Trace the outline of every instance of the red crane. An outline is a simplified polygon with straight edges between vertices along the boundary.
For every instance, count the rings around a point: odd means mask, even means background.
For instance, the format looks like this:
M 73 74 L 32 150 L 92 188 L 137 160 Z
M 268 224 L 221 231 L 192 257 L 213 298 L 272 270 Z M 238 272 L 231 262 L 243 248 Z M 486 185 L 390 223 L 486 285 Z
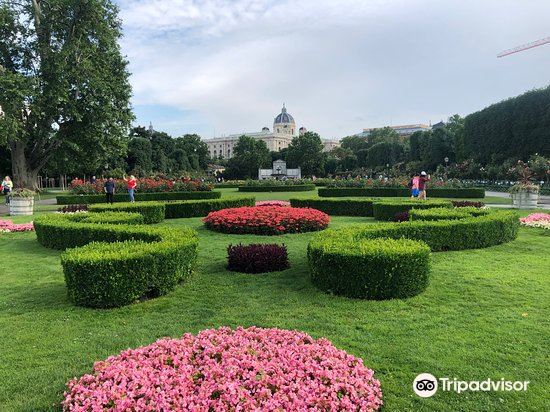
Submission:
M 497 57 L 498 58 L 510 55 L 519 52 L 536 47 L 549 43 L 550 43 L 550 37 L 547 37 L 542 39 L 529 43 L 510 49 L 504 51 L 498 54 Z

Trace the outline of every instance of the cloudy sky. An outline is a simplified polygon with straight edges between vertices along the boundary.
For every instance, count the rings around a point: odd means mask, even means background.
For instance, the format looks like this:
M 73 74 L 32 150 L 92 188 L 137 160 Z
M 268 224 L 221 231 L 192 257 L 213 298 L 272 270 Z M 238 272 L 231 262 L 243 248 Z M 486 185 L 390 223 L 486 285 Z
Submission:
M 550 83 L 550 44 L 503 58 L 495 57 L 502 50 L 550 36 L 550 0 L 387 0 L 233 0 L 114 0 L 120 5 L 125 35 L 122 46 L 129 59 L 134 93 L 133 102 L 138 124 L 148 125 L 151 120 L 155 128 L 177 136 L 186 133 L 197 133 L 206 138 L 226 134 L 260 130 L 264 125 L 270 128 L 284 101 L 298 124 L 320 133 L 323 138 L 338 138 L 359 132 L 364 128 L 396 124 L 437 122 L 455 113 L 465 115 L 492 103 Z

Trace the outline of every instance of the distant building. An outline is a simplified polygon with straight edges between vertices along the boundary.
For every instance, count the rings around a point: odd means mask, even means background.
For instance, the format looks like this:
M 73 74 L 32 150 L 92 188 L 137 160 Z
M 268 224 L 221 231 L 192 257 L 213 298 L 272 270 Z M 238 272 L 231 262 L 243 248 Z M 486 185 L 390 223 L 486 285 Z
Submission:
M 275 160 L 272 165 L 272 169 L 259 169 L 258 176 L 259 180 L 274 179 L 280 180 L 283 179 L 301 179 L 301 168 L 293 169 L 287 169 L 286 162 L 283 160 Z
M 432 125 L 432 130 L 441 128 L 445 127 L 445 123 L 442 121 L 439 122 Z
M 432 129 L 429 125 L 421 124 L 412 124 L 410 125 L 406 125 L 388 126 L 392 129 L 397 132 L 400 136 L 405 137 L 409 136 L 413 133 L 417 131 L 428 131 Z M 382 128 L 367 128 L 362 130 L 364 131 L 355 136 L 368 137 L 372 131 Z
M 299 132 L 300 136 L 308 130 L 304 127 L 296 128 L 296 123 L 292 115 L 289 114 L 284 104 L 281 111 L 282 112 L 275 117 L 272 131 L 267 127 L 263 127 L 261 131 L 257 132 L 246 132 L 203 140 L 207 143 L 209 153 L 211 158 L 216 158 L 220 157 L 228 159 L 233 157 L 234 147 L 241 136 L 245 135 L 265 142 L 270 151 L 279 151 L 289 146 L 293 139 Z M 322 142 L 327 152 L 333 147 L 339 146 L 339 141 L 326 140 Z

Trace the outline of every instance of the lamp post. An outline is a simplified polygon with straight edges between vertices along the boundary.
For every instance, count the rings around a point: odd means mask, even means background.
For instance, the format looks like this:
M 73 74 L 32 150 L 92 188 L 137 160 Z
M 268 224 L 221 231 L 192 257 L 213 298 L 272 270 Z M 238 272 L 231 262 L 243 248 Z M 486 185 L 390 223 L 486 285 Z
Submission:
M 449 157 L 446 156 L 444 159 L 445 165 L 445 173 L 444 175 L 446 181 L 448 177 L 448 175 L 447 177 L 448 173 L 448 167 Z

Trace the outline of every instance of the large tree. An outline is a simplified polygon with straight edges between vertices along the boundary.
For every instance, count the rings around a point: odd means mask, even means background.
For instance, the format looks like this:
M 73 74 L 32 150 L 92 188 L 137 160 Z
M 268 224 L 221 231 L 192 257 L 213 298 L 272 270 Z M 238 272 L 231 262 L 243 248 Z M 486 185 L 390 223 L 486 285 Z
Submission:
M 16 184 L 23 187 L 36 187 L 38 174 L 47 162 L 63 147 L 70 148 L 72 155 L 88 165 L 100 165 L 105 157 L 123 153 L 127 142 L 128 128 L 133 117 L 129 102 L 131 90 L 128 80 L 127 62 L 121 54 L 118 42 L 121 36 L 121 23 L 117 16 L 118 10 L 111 0 L 0 0 L 0 104 L 3 114 L 0 120 L 0 144 L 6 144 L 11 152 L 12 168 Z
M 314 132 L 307 132 L 299 136 L 293 138 L 291 143 L 288 148 L 287 160 L 291 167 L 300 167 L 303 176 L 322 175 L 324 172 L 324 165 L 326 160 L 326 156 L 323 152 L 323 144 L 319 135 Z
M 264 141 L 257 140 L 249 136 L 243 135 L 239 139 L 235 146 L 233 156 L 229 161 L 225 173 L 226 177 L 232 179 L 249 179 L 258 177 L 258 168 L 269 166 L 271 158 L 269 150 Z

